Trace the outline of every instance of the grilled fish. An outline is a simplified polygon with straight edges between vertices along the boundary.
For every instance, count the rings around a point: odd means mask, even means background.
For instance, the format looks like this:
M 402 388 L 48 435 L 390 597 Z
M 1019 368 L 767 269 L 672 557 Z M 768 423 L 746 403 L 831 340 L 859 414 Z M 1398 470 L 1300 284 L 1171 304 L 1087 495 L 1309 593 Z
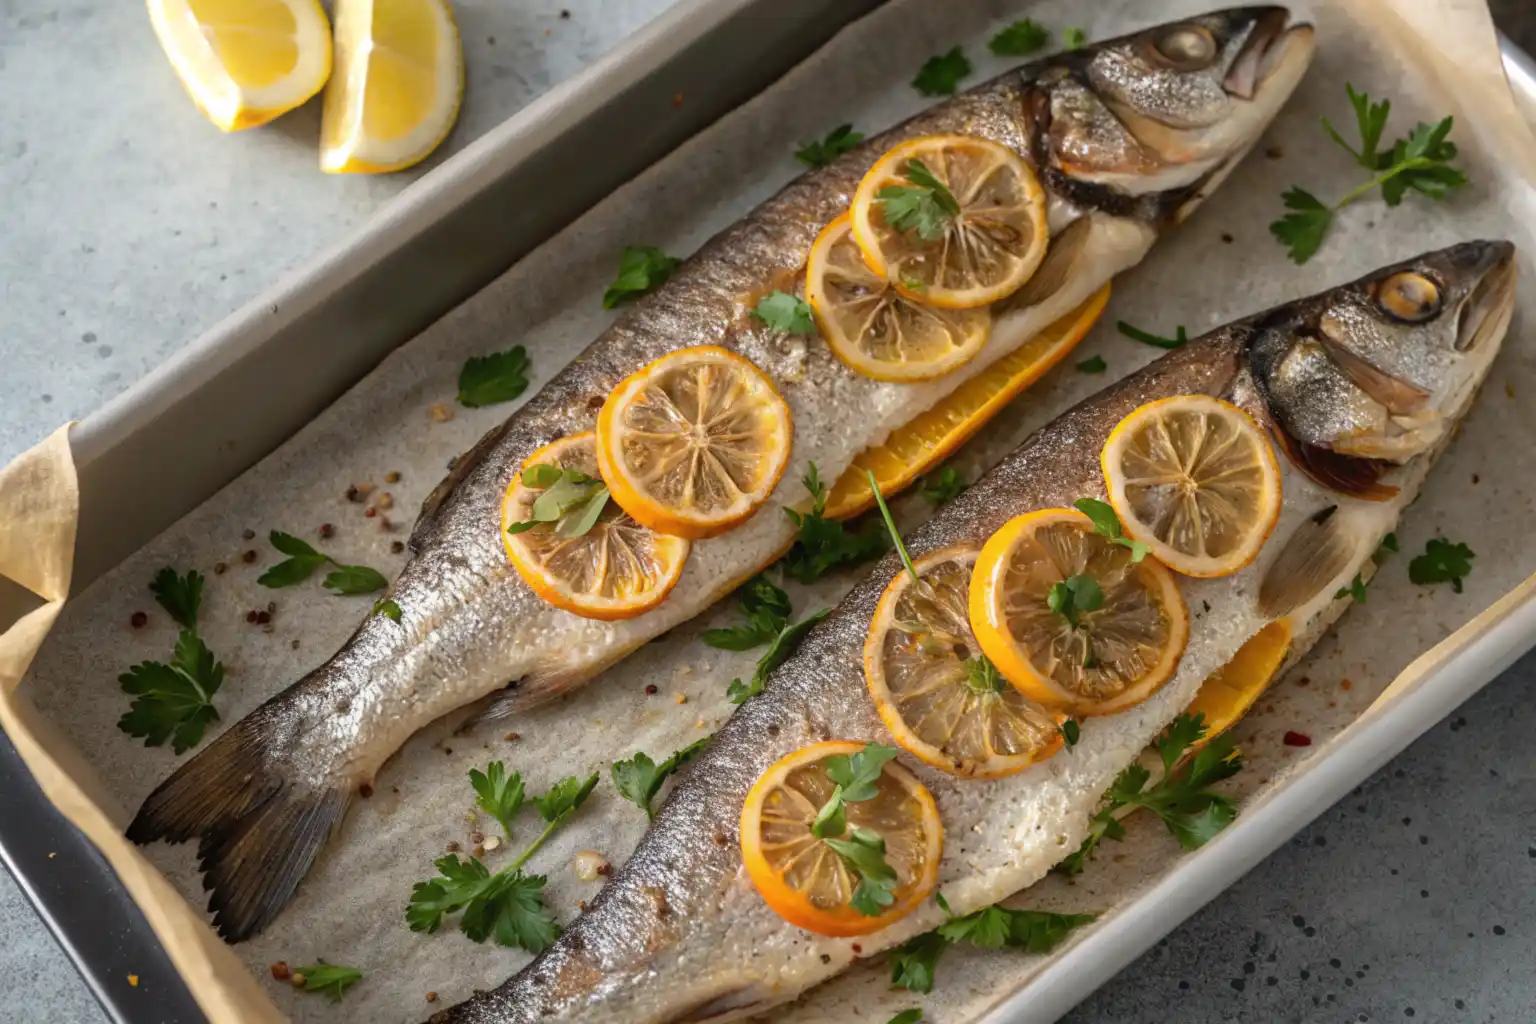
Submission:
M 411 538 L 412 557 L 390 591 L 400 616 L 370 615 L 336 656 L 232 726 L 149 795 L 127 832 L 134 842 L 198 840 L 215 926 L 233 942 L 259 931 L 289 900 L 353 797 L 414 732 L 438 717 L 508 687 L 495 710 L 508 715 L 559 695 L 721 598 L 792 544 L 793 526 L 771 507 L 726 535 L 696 543 L 681 578 L 665 602 L 639 617 L 613 623 L 583 618 L 545 604 L 508 565 L 499 534 L 502 495 L 528 455 L 556 439 L 592 429 L 603 399 L 622 378 L 672 350 L 705 343 L 729 346 L 771 377 L 793 411 L 794 449 L 786 481 L 798 480 L 811 462 L 832 480 L 862 451 L 1078 305 L 1145 254 L 1163 229 L 1185 218 L 1233 168 L 1296 86 L 1311 57 L 1310 27 L 1290 27 L 1283 7 L 1251 7 L 1206 15 L 1037 62 L 940 104 L 799 179 L 708 243 L 663 286 L 623 315 L 535 397 L 476 445 L 428 500 Z M 798 271 L 817 232 L 845 209 L 860 178 L 883 152 L 904 139 L 943 133 L 970 134 L 1008 145 L 1031 162 L 1049 193 L 1050 251 L 1030 282 L 995 311 L 991 337 L 976 359 L 942 378 L 918 384 L 881 383 L 850 372 L 823 346 L 775 331 L 745 315 L 749 299 Z
M 1120 771 L 1191 701 L 1202 682 L 1266 624 L 1286 617 L 1293 633 L 1289 660 L 1298 659 L 1352 601 L 1335 595 L 1358 573 L 1370 574 L 1371 556 L 1416 491 L 1472 399 L 1499 348 L 1514 304 L 1513 246 L 1480 240 L 1434 252 L 1210 332 L 1087 400 L 1045 427 L 906 541 L 913 558 L 956 544 L 980 545 L 1012 516 L 1105 494 L 1098 453 L 1119 419 L 1148 401 L 1179 394 L 1208 394 L 1235 402 L 1303 459 L 1282 460 L 1284 502 L 1277 529 L 1255 562 L 1228 578 L 1179 580 L 1187 605 L 1212 609 L 1195 620 L 1177 674 L 1146 702 L 1113 716 L 1086 719 L 1073 749 L 1001 780 L 969 782 L 910 762 L 937 801 L 948 837 L 938 879 L 955 914 L 975 912 L 1035 882 L 1083 841 L 1097 800 Z M 767 767 L 794 750 L 830 738 L 891 743 L 863 680 L 861 655 L 879 597 L 902 565 L 889 554 L 769 679 L 765 692 L 737 710 L 670 795 L 635 853 L 558 942 L 502 986 L 432 1017 L 432 1024 L 530 1024 L 535 1021 L 715 1023 L 756 1013 L 791 999 L 852 963 L 939 925 L 945 914 L 931 902 L 881 930 L 850 939 L 818 936 L 784 922 L 761 899 L 741 863 L 738 822 L 747 790 Z

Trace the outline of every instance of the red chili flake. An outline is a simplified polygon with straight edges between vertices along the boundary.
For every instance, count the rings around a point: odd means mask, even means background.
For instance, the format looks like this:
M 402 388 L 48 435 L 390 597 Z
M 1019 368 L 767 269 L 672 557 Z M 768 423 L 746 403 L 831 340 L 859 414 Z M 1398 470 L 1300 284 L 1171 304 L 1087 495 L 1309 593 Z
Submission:
M 329 523 L 323 523 L 319 529 L 319 536 L 323 539 L 329 539 L 335 536 L 335 528 L 333 524 Z
M 1311 737 L 1306 734 L 1291 730 L 1284 733 L 1283 740 L 1284 745 L 1294 747 L 1307 747 L 1311 745 L 1312 741 Z
M 142 611 L 136 611 L 131 616 L 130 622 L 132 627 L 136 629 L 142 628 L 147 624 L 148 618 L 146 613 Z
M 853 943 L 850 948 L 854 954 L 859 955 L 862 953 L 862 948 L 860 944 L 856 943 Z
M 645 695 L 655 695 L 658 691 L 658 687 L 654 684 L 648 684 L 644 689 Z
M 1345 691 L 1351 690 L 1353 685 L 1351 679 L 1345 678 L 1340 681 L 1340 688 Z
M 370 784 L 364 783 L 359 786 L 358 792 L 361 798 L 366 799 L 371 798 L 374 792 L 373 788 Z
M 241 558 L 244 563 L 248 564 L 255 563 L 257 556 L 257 552 L 254 550 L 248 550 L 242 553 Z
M 504 735 L 504 741 L 514 742 L 520 740 L 520 733 L 516 732 L 509 732 Z
M 369 507 L 364 514 L 366 518 L 375 518 L 378 514 L 378 510 L 373 507 Z
M 291 970 L 288 964 L 284 961 L 275 961 L 270 966 L 270 970 L 272 978 L 277 981 L 288 981 L 291 976 Z

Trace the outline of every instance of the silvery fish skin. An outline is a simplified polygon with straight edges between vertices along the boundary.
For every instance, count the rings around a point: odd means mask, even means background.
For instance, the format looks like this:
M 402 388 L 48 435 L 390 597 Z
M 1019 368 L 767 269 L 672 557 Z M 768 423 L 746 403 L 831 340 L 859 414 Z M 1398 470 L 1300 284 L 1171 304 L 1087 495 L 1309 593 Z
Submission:
M 862 674 L 862 650 L 880 594 L 902 567 L 890 554 L 770 678 L 763 694 L 739 708 L 677 785 L 634 854 L 557 943 L 504 985 L 432 1017 L 432 1024 L 531 1024 L 536 1021 L 715 1023 L 757 1013 L 793 998 L 853 963 L 937 926 L 946 916 L 932 901 L 881 931 L 852 938 L 826 938 L 785 923 L 764 903 L 741 866 L 738 817 L 749 786 L 775 761 L 801 747 L 831 738 L 895 743 L 876 713 Z M 1331 291 L 1228 325 L 1189 343 L 1055 419 L 906 541 L 913 558 L 955 544 L 979 545 L 1012 517 L 1034 509 L 1070 506 L 1078 497 L 1106 497 L 1098 457 L 1108 434 L 1123 417 L 1147 401 L 1191 392 L 1226 397 L 1277 433 L 1303 411 L 1275 397 L 1275 362 L 1311 344 L 1322 326 L 1342 317 L 1355 321 L 1335 342 L 1380 373 L 1432 392 L 1425 408 L 1450 428 L 1465 414 L 1501 343 L 1514 303 L 1513 247 L 1507 242 L 1470 242 L 1419 257 Z M 1120 714 L 1084 720 L 1076 746 L 1016 775 L 988 782 L 957 779 L 902 756 L 937 799 L 946 834 L 939 884 L 954 914 L 972 913 L 1032 884 L 1082 842 L 1097 801 L 1113 780 L 1193 698 L 1201 682 L 1264 625 L 1287 615 L 1294 630 L 1290 661 L 1300 657 L 1352 601 L 1334 596 L 1358 573 L 1370 574 L 1371 558 L 1450 436 L 1448 431 L 1401 443 L 1402 461 L 1373 480 L 1394 491 L 1380 501 L 1327 489 L 1282 457 L 1284 500 L 1279 525 L 1254 564 L 1224 579 L 1179 579 L 1187 607 L 1211 611 L 1192 617 L 1189 642 L 1175 677 L 1144 703 Z M 1430 281 L 1439 298 L 1406 322 L 1380 301 L 1397 282 Z M 1376 400 L 1360 385 L 1338 381 L 1330 401 L 1360 413 Z
M 412 536 L 412 557 L 389 594 L 400 610 L 398 621 L 373 613 L 332 659 L 231 727 L 150 794 L 127 832 L 135 842 L 197 840 L 216 927 L 234 942 L 263 928 L 292 895 L 356 792 L 415 731 L 444 714 L 505 689 L 495 711 L 510 714 L 563 693 L 724 596 L 791 545 L 794 529 L 779 509 L 800 498 L 798 481 L 811 462 L 831 481 L 861 452 L 1086 300 L 1115 274 L 1141 260 L 1162 229 L 1181 220 L 1229 173 L 1291 93 L 1313 54 L 1310 26 L 1290 27 L 1283 7 L 1251 7 L 1205 15 L 1040 61 L 944 102 L 796 181 L 704 246 L 668 283 L 618 318 L 583 354 L 465 456 L 427 503 Z M 658 608 L 625 622 L 602 622 L 555 609 L 538 598 L 508 565 L 499 531 L 502 495 L 525 459 L 544 444 L 594 427 L 597 411 L 619 380 L 670 351 L 699 344 L 724 344 L 771 376 L 792 409 L 795 448 L 784 482 L 757 516 L 723 536 L 695 543 L 679 584 Z M 960 132 L 1008 145 L 1032 161 L 1048 191 L 1053 244 L 1032 280 L 995 312 L 990 340 L 975 360 L 938 380 L 915 384 L 880 383 L 845 369 L 822 343 L 773 331 L 748 315 L 752 300 L 797 274 L 819 230 L 846 209 L 858 181 L 880 155 L 905 138 Z

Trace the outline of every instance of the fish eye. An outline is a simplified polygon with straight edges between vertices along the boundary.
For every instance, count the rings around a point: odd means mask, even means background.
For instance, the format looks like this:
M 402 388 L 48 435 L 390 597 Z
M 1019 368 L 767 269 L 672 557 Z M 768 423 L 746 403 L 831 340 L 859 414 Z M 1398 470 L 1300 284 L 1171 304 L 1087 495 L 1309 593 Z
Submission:
M 1168 28 L 1152 39 L 1151 54 L 1156 62 L 1176 71 L 1197 71 L 1207 67 L 1216 59 L 1218 48 L 1211 31 L 1197 25 L 1180 25 Z
M 1415 272 L 1405 271 L 1393 275 L 1382 282 L 1378 289 L 1376 299 L 1383 311 L 1396 320 L 1408 323 L 1419 323 L 1431 319 L 1441 311 L 1442 299 L 1438 285 L 1427 277 Z

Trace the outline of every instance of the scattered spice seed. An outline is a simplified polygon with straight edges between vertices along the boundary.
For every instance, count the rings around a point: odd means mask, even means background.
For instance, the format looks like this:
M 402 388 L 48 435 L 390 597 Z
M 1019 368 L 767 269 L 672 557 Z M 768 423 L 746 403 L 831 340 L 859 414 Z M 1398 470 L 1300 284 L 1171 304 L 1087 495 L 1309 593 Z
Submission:
M 382 492 L 379 497 L 376 503 L 377 507 L 383 510 L 393 509 L 394 501 L 393 495 L 389 492 Z
M 655 695 L 658 691 L 658 687 L 654 684 L 648 684 L 644 689 L 644 693 L 647 695 Z
M 439 402 L 429 407 L 429 415 L 433 421 L 441 423 L 450 421 L 454 419 L 454 414 L 452 410 Z
M 1230 244 L 1235 243 L 1235 236 L 1229 233 L 1223 232 L 1220 237 L 1223 243 Z
M 359 796 L 364 799 L 368 799 L 372 797 L 374 793 L 373 786 L 367 783 L 364 783 L 359 786 Z
M 674 695 L 674 702 L 679 705 L 685 704 L 688 698 L 686 694 L 677 691 Z
M 329 523 L 323 523 L 319 529 L 319 536 L 323 539 L 329 539 L 335 536 L 335 528 L 333 524 Z
M 1276 160 L 1281 159 L 1285 153 L 1280 145 L 1272 145 L 1266 149 L 1266 155 L 1269 159 Z
M 242 538 L 245 540 L 250 540 L 254 539 L 256 535 L 254 531 L 248 528 L 242 531 Z
M 679 92 L 674 95 L 673 102 L 672 100 L 674 108 L 680 108 L 683 103 L 683 93 Z
M 366 510 L 364 514 L 366 518 L 374 518 L 377 516 L 378 512 L 377 508 L 371 507 Z
M 483 858 L 486 852 L 484 846 L 478 845 L 472 849 L 472 856 L 478 859 Z
M 381 531 L 386 533 L 393 532 L 395 528 L 394 522 L 387 516 L 382 516 L 378 518 Z
M 305 984 L 307 980 L 306 976 L 301 972 L 293 972 L 291 975 L 291 984 L 296 988 L 302 988 Z
M 401 478 L 401 474 L 397 471 L 390 471 L 385 474 L 383 478 L 385 483 L 397 483 Z
M 505 741 L 514 742 L 520 740 L 520 733 L 516 732 L 508 732 L 503 737 Z
M 493 851 L 501 846 L 501 841 L 499 837 L 493 835 L 487 837 L 482 845 L 486 851 Z
M 461 849 L 460 844 L 456 841 L 449 841 L 446 845 L 445 852 L 450 853 L 457 853 Z
M 485 839 L 484 834 L 478 831 L 470 832 L 469 841 L 474 845 L 478 846 L 484 843 Z
M 286 961 L 275 961 L 270 966 L 270 971 L 273 979 L 279 981 L 288 981 L 292 973 L 289 966 Z
M 391 542 L 390 547 L 391 553 L 398 554 L 403 553 L 405 548 L 404 542 L 398 540 Z
M 242 553 L 241 558 L 242 561 L 247 564 L 251 564 L 255 562 L 257 557 L 257 552 L 254 550 L 248 550 Z
M 272 620 L 272 614 L 269 612 L 264 610 L 256 613 L 256 622 L 261 625 L 268 625 Z
M 246 615 L 246 622 L 249 624 L 255 624 L 257 621 L 257 612 L 254 610 L 249 610 Z
M 438 996 L 436 991 L 430 991 L 426 993 L 426 1002 L 432 1003 L 437 1001 Z
M 571 17 L 571 12 L 567 9 L 562 9 L 559 14 L 559 17 L 563 20 L 569 20 Z
M 227 565 L 223 561 L 215 563 L 212 571 L 217 575 L 223 575 L 227 570 Z
M 611 865 L 600 853 L 594 850 L 582 850 L 575 855 L 573 865 L 575 873 L 580 880 L 590 882 L 611 872 Z
M 291 649 L 296 650 L 300 649 L 300 640 L 296 638 L 291 641 Z
M 1351 679 L 1345 678 L 1340 681 L 1340 688 L 1345 691 L 1350 691 L 1353 685 Z
M 1311 737 L 1306 734 L 1291 730 L 1284 733 L 1283 740 L 1284 745 L 1294 747 L 1307 747 L 1311 745 L 1312 741 Z
M 146 613 L 142 611 L 136 611 L 131 615 L 130 622 L 132 628 L 137 629 L 143 628 L 148 623 L 148 617 Z

